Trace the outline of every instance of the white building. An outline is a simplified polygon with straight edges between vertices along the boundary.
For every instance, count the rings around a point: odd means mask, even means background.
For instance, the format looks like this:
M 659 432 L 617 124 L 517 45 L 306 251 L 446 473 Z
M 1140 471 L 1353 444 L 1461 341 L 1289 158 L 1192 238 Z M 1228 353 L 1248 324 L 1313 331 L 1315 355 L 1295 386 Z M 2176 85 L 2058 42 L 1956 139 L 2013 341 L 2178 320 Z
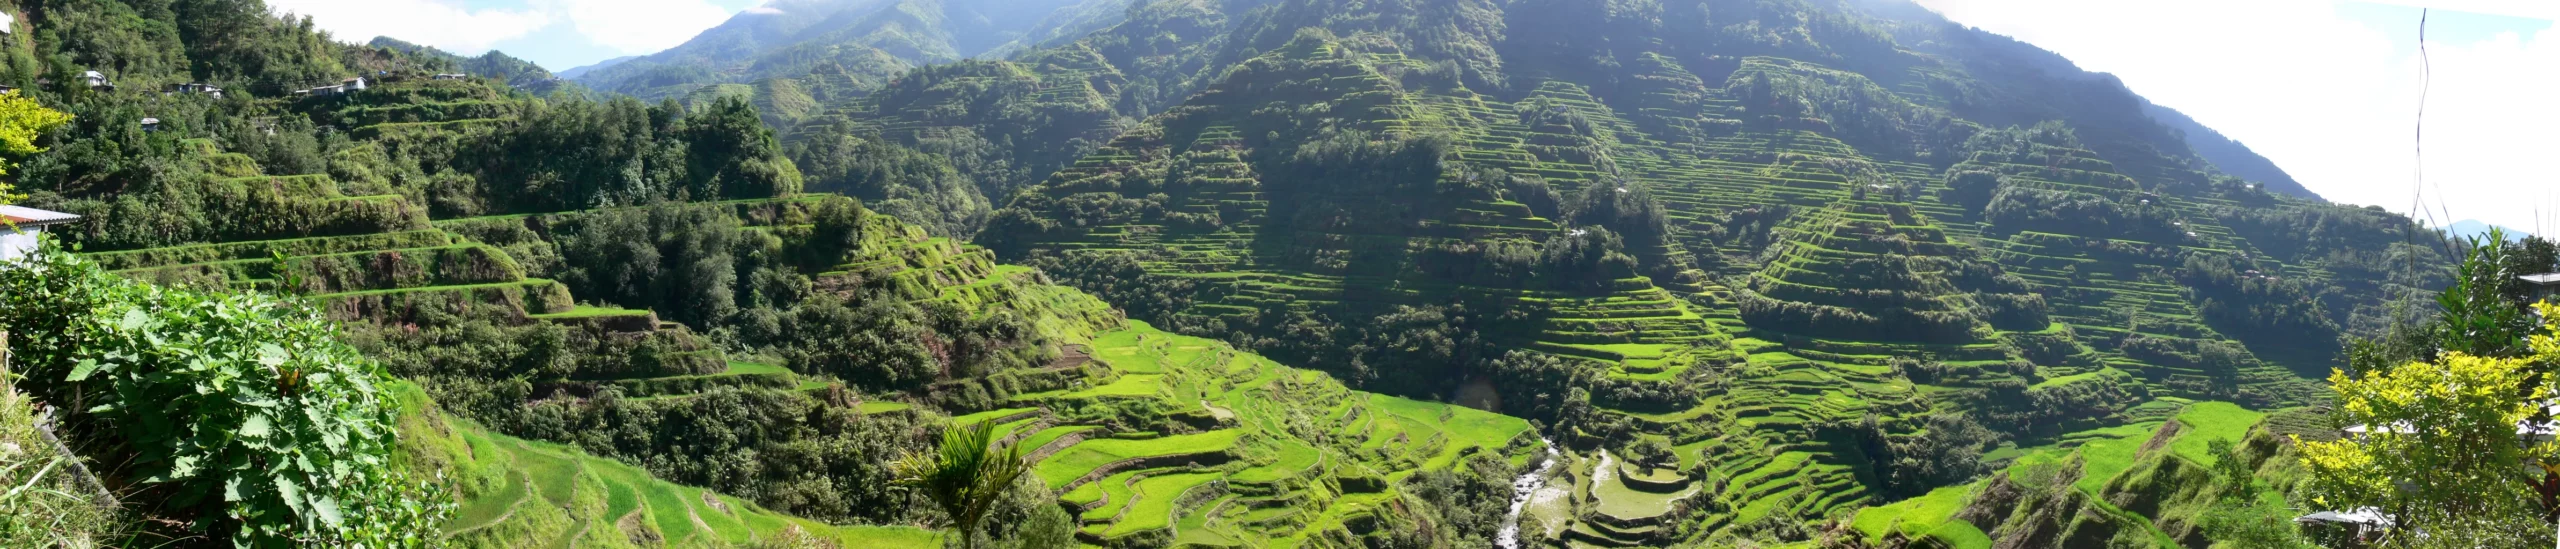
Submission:
M 2343 511 L 2323 511 L 2296 518 L 2294 522 L 2299 525 L 2316 528 L 2334 528 L 2359 543 L 2368 543 L 2379 537 L 2394 524 L 2393 518 L 2375 508 L 2367 507 Z
M 179 84 L 171 84 L 169 94 L 199 94 L 208 95 L 215 98 L 223 98 L 224 90 L 219 87 L 202 83 L 183 83 Z
M 2545 273 L 2518 277 L 2534 287 L 2533 300 L 2538 302 L 2543 301 L 2560 301 L 2560 273 Z
M 348 79 L 339 84 L 295 91 L 294 95 L 335 96 L 360 91 L 367 89 L 366 80 L 360 77 Z
M 83 71 L 82 78 L 87 87 L 93 88 L 110 87 L 111 83 L 109 79 L 99 71 L 91 70 Z
M 13 262 L 34 252 L 46 227 L 67 223 L 81 219 L 76 215 L 16 206 L 0 205 L 0 223 L 0 241 L 0 262 Z

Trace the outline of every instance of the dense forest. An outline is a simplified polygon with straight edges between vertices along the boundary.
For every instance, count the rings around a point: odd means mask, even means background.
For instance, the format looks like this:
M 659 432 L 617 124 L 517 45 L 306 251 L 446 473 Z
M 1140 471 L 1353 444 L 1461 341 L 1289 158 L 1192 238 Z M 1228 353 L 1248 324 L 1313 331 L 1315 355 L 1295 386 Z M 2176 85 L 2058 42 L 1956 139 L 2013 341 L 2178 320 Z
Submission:
M 2325 202 L 2248 148 L 2052 53 L 1893 0 L 790 0 L 749 11 L 669 51 L 559 74 L 500 52 L 465 57 L 392 37 L 336 37 L 254 0 L 0 0 L 18 23 L 0 41 L 0 202 L 72 214 L 31 258 L 1 265 L 0 482 L 0 545 L 1010 547 L 2346 547 L 2352 536 L 2291 520 L 2311 510 L 2393 509 L 2395 543 L 2535 547 L 2549 502 L 2516 464 L 2560 453 L 2498 437 L 2534 414 L 2560 347 L 2518 275 L 2560 271 L 2560 248 L 2541 238 L 2458 240 L 2393 212 Z M 2395 424 L 2432 430 L 2341 438 L 2347 427 Z

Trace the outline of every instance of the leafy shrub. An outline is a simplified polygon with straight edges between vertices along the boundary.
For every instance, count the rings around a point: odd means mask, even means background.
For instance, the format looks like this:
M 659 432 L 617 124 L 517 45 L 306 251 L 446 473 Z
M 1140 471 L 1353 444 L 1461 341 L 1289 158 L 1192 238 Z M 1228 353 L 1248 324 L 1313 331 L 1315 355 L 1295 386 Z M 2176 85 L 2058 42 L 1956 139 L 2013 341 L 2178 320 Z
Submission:
M 73 419 L 77 434 L 94 451 L 116 454 L 98 462 L 124 464 L 105 476 L 131 482 L 157 513 L 194 521 L 194 530 L 245 545 L 322 544 L 422 547 L 450 508 L 431 486 L 421 489 L 390 461 L 397 407 L 379 387 L 393 379 L 379 366 L 336 339 L 333 326 L 305 304 L 260 295 L 170 289 L 116 279 L 88 262 L 50 248 L 32 257 L 27 268 L 0 270 L 0 327 L 26 336 L 19 351 L 30 374 L 30 389 L 41 398 L 86 410 Z

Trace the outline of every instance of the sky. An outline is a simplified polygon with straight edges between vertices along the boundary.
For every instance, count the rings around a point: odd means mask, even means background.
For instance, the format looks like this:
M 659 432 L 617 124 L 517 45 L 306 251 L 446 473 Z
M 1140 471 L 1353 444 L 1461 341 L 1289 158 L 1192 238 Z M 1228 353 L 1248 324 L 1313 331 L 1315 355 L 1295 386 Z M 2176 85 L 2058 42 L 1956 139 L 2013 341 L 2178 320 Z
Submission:
M 2383 207 L 2443 225 L 2468 218 L 2544 234 L 2560 233 L 2560 135 L 2560 14 L 2559 0 L 1915 0 L 1963 24 L 2011 36 L 2062 54 L 2087 69 L 2116 74 L 2136 93 L 2186 113 L 2276 162 L 2307 187 L 2332 201 Z M 495 48 L 556 71 L 672 47 L 764 0 L 267 0 L 279 10 L 309 15 L 341 39 L 360 42 L 384 34 L 472 56 Z M 2420 62 L 2419 16 L 2427 8 L 2425 63 Z M 2418 148 L 2421 87 L 2425 89 L 2422 163 Z
M 2065 56 L 2088 70 L 2113 73 L 2137 94 L 2181 111 L 2267 157 L 2313 191 L 2333 201 L 2410 213 L 2417 201 L 2427 210 L 2415 216 L 2440 226 L 2468 218 L 2551 236 L 2560 227 L 2560 85 L 2560 0 L 2394 0 L 2383 3 L 2324 0 L 1916 0 L 1957 22 L 2018 38 Z M 2423 66 L 2418 35 L 2421 8 L 2428 8 Z
M 764 0 L 266 0 L 271 9 L 312 17 L 317 25 L 344 41 L 363 42 L 382 35 L 473 56 L 494 49 L 535 63 L 556 72 L 617 57 L 650 54 L 678 45 L 741 11 L 761 4 Z

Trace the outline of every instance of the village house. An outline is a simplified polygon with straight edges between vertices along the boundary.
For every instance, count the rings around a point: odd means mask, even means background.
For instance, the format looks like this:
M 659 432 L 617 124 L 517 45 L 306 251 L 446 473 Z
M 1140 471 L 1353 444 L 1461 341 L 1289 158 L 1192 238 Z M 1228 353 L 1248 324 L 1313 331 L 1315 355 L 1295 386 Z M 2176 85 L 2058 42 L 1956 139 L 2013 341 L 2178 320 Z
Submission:
M 212 85 L 200 83 L 171 84 L 167 93 L 174 94 L 202 94 L 217 98 L 222 98 L 224 94 L 224 89 Z
M 2545 274 L 2526 275 L 2518 278 L 2532 286 L 2531 300 L 2537 302 L 2560 302 L 2560 273 L 2543 273 Z
M 361 77 L 346 79 L 337 85 L 323 86 L 295 91 L 293 95 L 302 96 L 336 96 L 367 89 L 367 84 L 365 79 Z
M 77 221 L 80 217 L 76 215 L 11 205 L 0 205 L 0 263 L 13 262 L 34 252 L 46 227 Z

